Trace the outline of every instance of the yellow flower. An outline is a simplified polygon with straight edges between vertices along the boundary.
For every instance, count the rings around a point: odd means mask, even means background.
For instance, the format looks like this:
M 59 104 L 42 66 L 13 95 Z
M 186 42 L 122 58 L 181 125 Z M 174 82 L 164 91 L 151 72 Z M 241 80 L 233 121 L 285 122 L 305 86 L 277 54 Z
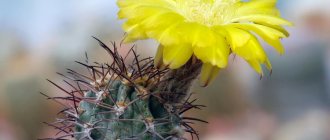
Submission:
M 120 9 L 118 14 L 119 18 L 126 20 L 123 26 L 128 35 L 125 41 L 130 42 L 137 40 L 153 38 L 160 43 L 156 57 L 155 63 L 168 65 L 172 69 L 176 69 L 184 65 L 193 55 L 203 62 L 201 77 L 202 84 L 205 85 L 211 81 L 217 74 L 219 70 L 227 66 L 229 54 L 233 53 L 245 59 L 259 74 L 263 74 L 261 65 L 265 64 L 268 69 L 271 69 L 271 65 L 264 50 L 261 46 L 256 36 L 257 35 L 266 42 L 277 50 L 281 54 L 285 53 L 280 41 L 281 39 L 289 36 L 288 32 L 281 26 L 286 25 L 292 25 L 291 23 L 281 18 L 278 9 L 276 9 L 276 0 L 252 0 L 248 1 L 234 0 L 118 0 L 118 5 Z

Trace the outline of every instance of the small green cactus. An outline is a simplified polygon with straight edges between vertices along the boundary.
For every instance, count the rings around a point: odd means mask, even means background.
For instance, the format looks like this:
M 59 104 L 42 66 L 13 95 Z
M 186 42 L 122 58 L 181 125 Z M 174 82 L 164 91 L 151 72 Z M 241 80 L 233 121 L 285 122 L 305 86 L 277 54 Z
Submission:
M 198 134 L 190 125 L 193 121 L 206 122 L 192 117 L 185 117 L 183 113 L 192 109 L 200 109 L 203 105 L 193 105 L 194 100 L 190 102 L 190 90 L 191 84 L 198 75 L 200 71 L 201 63 L 192 58 L 186 66 L 176 70 L 162 69 L 155 69 L 152 58 L 139 59 L 133 47 L 125 57 L 118 54 L 116 43 L 112 43 L 112 50 L 99 40 L 95 38 L 104 49 L 109 53 L 113 60 L 112 64 L 103 64 L 95 63 L 92 65 L 88 64 L 88 57 L 86 63 L 76 62 L 87 68 L 90 72 L 90 76 L 83 75 L 73 70 L 68 69 L 69 76 L 58 74 L 71 81 L 63 81 L 73 89 L 68 90 L 61 87 L 55 83 L 49 80 L 53 84 L 66 93 L 68 97 L 50 97 L 44 94 L 42 94 L 66 107 L 60 112 L 64 117 L 58 119 L 53 123 L 46 123 L 60 131 L 60 135 L 51 139 L 63 139 L 73 137 L 78 140 L 171 140 L 176 140 L 183 139 L 184 132 L 187 132 L 198 137 Z M 131 63 L 125 62 L 127 55 L 132 55 L 135 60 Z M 63 104 L 60 100 L 70 101 L 71 104 L 67 105 Z

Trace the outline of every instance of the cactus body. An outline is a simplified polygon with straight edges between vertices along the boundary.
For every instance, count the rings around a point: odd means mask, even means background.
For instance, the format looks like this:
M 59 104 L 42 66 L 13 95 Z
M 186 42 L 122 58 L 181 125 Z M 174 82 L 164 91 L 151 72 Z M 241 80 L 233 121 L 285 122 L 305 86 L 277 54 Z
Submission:
M 96 63 L 93 65 L 77 62 L 89 70 L 91 75 L 89 77 L 69 69 L 70 76 L 59 74 L 72 81 L 71 83 L 64 80 L 65 83 L 72 87 L 72 93 L 51 81 L 50 82 L 69 95 L 65 97 L 47 97 L 56 101 L 60 100 L 71 101 L 71 105 L 66 105 L 66 108 L 61 112 L 65 117 L 60 119 L 56 122 L 48 125 L 53 126 L 64 134 L 52 139 L 60 139 L 68 137 L 73 137 L 78 140 L 146 140 L 183 139 L 185 131 L 198 136 L 197 132 L 189 125 L 193 121 L 205 121 L 190 117 L 184 117 L 182 113 L 195 108 L 200 109 L 201 105 L 194 105 L 193 101 L 189 103 L 190 95 L 189 89 L 193 80 L 197 77 L 201 65 L 191 60 L 188 67 L 176 70 L 163 69 L 161 70 L 154 67 L 152 59 L 139 59 L 134 50 L 130 51 L 134 59 L 133 63 L 128 65 L 124 58 L 119 54 L 115 42 L 112 49 L 108 48 L 105 44 L 98 40 L 100 44 L 110 55 L 113 59 L 112 65 Z
M 85 98 L 95 98 L 99 105 L 85 101 L 81 101 L 79 107 L 81 111 L 79 115 L 80 120 L 89 125 L 76 125 L 77 133 L 82 132 L 75 138 L 80 139 L 87 138 L 97 140 L 106 140 L 129 139 L 157 140 L 173 136 L 181 137 L 183 130 L 180 125 L 180 117 L 175 114 L 169 114 L 166 109 L 162 107 L 160 103 L 155 100 L 151 101 L 152 99 L 148 98 L 144 99 L 139 97 L 142 94 L 132 86 L 124 84 L 120 81 L 115 81 L 110 87 L 107 93 L 103 92 L 102 96 L 90 91 L 85 93 Z M 114 98 L 116 103 L 112 102 L 110 98 Z M 100 106 L 105 105 L 111 108 Z

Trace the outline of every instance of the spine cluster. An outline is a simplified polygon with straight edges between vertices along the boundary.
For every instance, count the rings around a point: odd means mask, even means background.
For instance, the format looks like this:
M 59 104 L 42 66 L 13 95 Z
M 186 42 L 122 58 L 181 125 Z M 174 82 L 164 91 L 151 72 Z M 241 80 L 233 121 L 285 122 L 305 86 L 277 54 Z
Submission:
M 110 48 L 99 40 L 94 38 L 99 42 L 100 46 L 106 50 L 112 59 L 112 63 L 90 63 L 86 54 L 86 63 L 76 62 L 88 70 L 89 74 L 84 74 L 68 69 L 67 74 L 57 73 L 64 78 L 63 82 L 68 85 L 71 89 L 66 89 L 49 80 L 48 81 L 57 87 L 67 95 L 63 97 L 51 97 L 42 93 L 48 98 L 60 104 L 64 107 L 55 122 L 46 124 L 53 127 L 59 131 L 57 135 L 49 139 L 68 139 L 73 137 L 78 140 L 141 140 L 155 140 L 186 139 L 182 136 L 187 132 L 193 137 L 198 138 L 198 133 L 191 126 L 195 121 L 202 122 L 206 121 L 195 118 L 182 115 L 192 109 L 200 109 L 205 106 L 193 104 L 196 100 L 191 100 L 191 94 L 189 90 L 192 82 L 196 79 L 200 71 L 201 63 L 192 59 L 182 68 L 175 70 L 154 68 L 153 58 L 148 58 L 140 59 L 133 46 L 127 54 L 123 56 L 118 53 L 118 44 L 112 41 L 112 47 Z M 129 64 L 127 59 L 133 57 L 133 61 Z

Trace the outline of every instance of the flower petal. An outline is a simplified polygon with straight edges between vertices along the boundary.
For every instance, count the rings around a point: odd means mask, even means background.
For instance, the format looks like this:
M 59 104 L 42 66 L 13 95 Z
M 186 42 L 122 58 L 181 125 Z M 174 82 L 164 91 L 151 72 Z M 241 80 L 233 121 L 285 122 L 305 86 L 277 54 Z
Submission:
M 179 24 L 174 24 L 168 27 L 163 30 L 155 30 L 148 32 L 148 36 L 155 39 L 161 43 L 162 45 L 167 46 L 177 46 L 181 44 L 182 38 L 176 31 L 177 31 L 177 25 Z
M 119 18 L 125 18 L 128 20 L 124 23 L 123 28 L 128 34 L 127 39 L 126 37 L 125 42 L 130 42 L 142 39 L 153 38 L 149 36 L 150 32 L 157 31 L 161 31 L 174 24 L 179 21 L 184 20 L 182 16 L 174 12 L 171 7 L 174 3 L 169 0 L 153 0 L 155 1 L 149 0 L 118 0 L 118 6 L 120 7 L 120 11 L 118 13 Z
M 200 86 L 206 87 L 207 85 L 215 79 L 221 69 L 216 66 L 212 65 L 208 63 L 204 63 L 202 67 L 200 78 Z
M 179 25 L 178 24 L 177 30 L 178 28 L 177 32 L 182 36 L 184 40 L 182 40 L 190 43 L 192 47 L 199 46 L 210 46 L 210 43 L 212 46 L 212 42 L 210 41 L 205 41 L 210 39 L 211 36 L 212 38 L 213 33 L 209 28 L 203 25 L 196 23 L 192 22 L 184 22 Z
M 230 43 L 231 47 L 232 50 L 236 50 L 236 48 L 241 47 L 247 44 L 250 39 L 251 39 L 251 35 L 248 33 L 236 28 L 228 26 L 225 26 L 223 29 L 226 31 L 227 35 L 226 34 L 227 38 L 227 39 Z
M 257 39 L 253 35 L 246 31 L 239 29 L 231 27 L 228 27 L 227 30 L 228 36 L 231 38 L 229 38 L 231 46 L 233 53 L 237 54 L 238 55 L 244 59 L 260 74 L 262 74 L 262 69 L 260 68 L 259 67 L 260 64 L 266 64 L 267 68 L 271 69 L 271 66 L 268 59 L 266 54 L 264 50 L 261 46 Z M 243 45 L 238 44 L 237 42 L 240 40 L 242 40 L 241 36 L 250 36 L 249 38 L 247 37 L 245 38 L 249 40 Z
M 156 55 L 154 59 L 154 63 L 155 67 L 160 68 L 162 68 L 164 66 L 163 61 L 163 54 L 164 46 L 163 45 L 159 45 L 157 51 Z
M 125 43 L 134 42 L 136 40 L 140 40 L 147 39 L 148 37 L 145 32 L 143 28 L 142 29 L 141 25 L 137 24 L 133 25 L 128 25 L 131 23 L 129 19 L 126 23 L 124 23 L 123 27 L 124 29 L 127 33 L 127 35 L 125 39 L 124 40 Z
M 193 52 L 191 46 L 187 45 L 181 45 L 179 46 L 164 46 L 163 54 L 164 62 L 165 65 L 169 65 L 169 68 L 174 69 L 180 68 L 182 66 L 190 59 L 193 54 Z
M 200 36 L 208 37 L 208 39 L 204 40 L 198 40 L 196 46 L 193 47 L 195 56 L 203 62 L 205 63 L 209 63 L 220 68 L 223 68 L 227 66 L 228 62 L 228 57 L 230 53 L 230 51 L 228 45 L 223 37 L 212 31 L 212 35 L 208 35 L 208 32 L 210 31 L 202 31 L 204 32 L 200 32 Z
M 258 24 L 266 26 L 277 30 L 281 32 L 287 37 L 291 36 L 290 35 L 288 31 L 284 28 L 283 27 L 278 25 L 274 25 L 263 23 L 257 23 L 256 21 L 256 24 Z
M 274 47 L 280 54 L 283 54 L 284 52 L 284 48 L 280 41 L 280 39 L 286 37 L 286 35 L 279 31 L 275 29 L 263 25 L 244 23 L 237 23 L 233 24 L 230 24 L 234 27 L 245 30 L 249 31 L 250 30 L 254 31 L 256 33 L 270 45 Z
M 279 16 L 279 11 L 276 7 L 277 0 L 253 0 L 246 2 L 242 2 L 241 6 L 238 8 L 237 9 L 237 15 L 243 15 L 260 14 L 267 14 L 277 16 Z
M 263 76 L 263 71 L 260 63 L 256 60 L 246 60 L 246 61 L 259 75 Z
M 269 15 L 263 14 L 254 14 L 252 15 L 240 16 L 236 18 L 231 19 L 230 23 L 239 22 L 251 22 L 264 23 L 272 25 L 286 25 L 290 26 L 294 25 L 292 23 L 288 21 L 283 19 L 276 16 Z

